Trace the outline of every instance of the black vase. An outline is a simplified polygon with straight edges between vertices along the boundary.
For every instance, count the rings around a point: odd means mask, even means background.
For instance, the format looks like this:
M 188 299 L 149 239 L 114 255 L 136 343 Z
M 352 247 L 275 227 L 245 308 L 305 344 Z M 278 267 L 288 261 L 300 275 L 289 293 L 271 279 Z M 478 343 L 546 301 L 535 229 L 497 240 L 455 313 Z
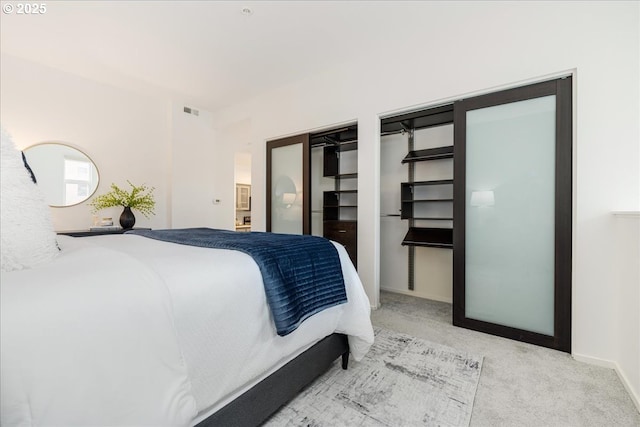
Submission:
M 121 225 L 123 229 L 132 229 L 135 223 L 135 217 L 130 207 L 126 206 L 123 211 L 119 219 L 120 225 Z

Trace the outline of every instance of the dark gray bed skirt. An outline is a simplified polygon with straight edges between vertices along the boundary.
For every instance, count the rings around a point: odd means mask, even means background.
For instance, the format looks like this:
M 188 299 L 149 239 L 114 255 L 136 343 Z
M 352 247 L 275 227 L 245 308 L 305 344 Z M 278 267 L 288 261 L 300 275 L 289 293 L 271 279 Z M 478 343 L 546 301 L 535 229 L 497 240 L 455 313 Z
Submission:
M 197 425 L 197 427 L 211 427 L 215 426 L 234 427 L 256 427 L 263 423 L 270 416 L 299 393 L 303 388 L 325 372 L 338 357 L 342 356 L 342 368 L 347 369 L 349 350 L 347 336 L 342 334 L 333 334 L 323 339 L 227 405 Z

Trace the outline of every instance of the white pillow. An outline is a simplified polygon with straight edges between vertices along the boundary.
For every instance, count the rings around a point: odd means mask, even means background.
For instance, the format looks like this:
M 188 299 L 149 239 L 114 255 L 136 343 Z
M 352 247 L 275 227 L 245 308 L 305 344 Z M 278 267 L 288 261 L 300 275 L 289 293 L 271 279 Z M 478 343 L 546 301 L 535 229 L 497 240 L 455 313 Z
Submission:
M 39 188 L 33 182 L 23 162 L 21 152 L 15 148 L 10 136 L 5 130 L 1 128 L 0 179 L 0 233 L 1 267 L 2 271 L 9 271 L 30 268 L 52 261 L 59 252 L 53 227 L 50 210 Z

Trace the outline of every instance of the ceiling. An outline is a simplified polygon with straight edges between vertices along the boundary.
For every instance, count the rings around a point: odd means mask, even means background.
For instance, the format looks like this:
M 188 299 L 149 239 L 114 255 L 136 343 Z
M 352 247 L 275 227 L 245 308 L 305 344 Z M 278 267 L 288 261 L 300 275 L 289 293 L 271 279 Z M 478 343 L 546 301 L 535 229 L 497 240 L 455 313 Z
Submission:
M 38 15 L 1 14 L 1 52 L 110 84 L 165 97 L 211 111 L 219 109 L 327 68 L 339 66 L 364 57 L 379 60 L 394 57 L 394 46 L 412 36 L 416 29 L 432 26 L 434 38 L 443 30 L 435 17 L 439 11 L 456 7 L 450 2 L 352 1 L 271 1 L 255 2 L 217 1 L 48 1 L 46 13 Z M 241 12 L 246 6 L 253 12 L 247 16 Z

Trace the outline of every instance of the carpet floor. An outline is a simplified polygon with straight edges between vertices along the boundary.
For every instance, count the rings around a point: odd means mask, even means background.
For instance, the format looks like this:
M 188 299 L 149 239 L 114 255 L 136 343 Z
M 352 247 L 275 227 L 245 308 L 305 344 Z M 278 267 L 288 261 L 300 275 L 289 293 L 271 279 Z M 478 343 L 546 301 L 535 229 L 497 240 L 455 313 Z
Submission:
M 452 326 L 452 308 L 450 304 L 382 291 L 380 308 L 371 312 L 374 325 L 455 348 L 460 351 L 484 355 L 483 365 L 470 423 L 472 427 L 640 427 L 640 414 L 614 370 L 575 361 L 570 354 Z
M 569 354 L 452 326 L 452 309 L 450 304 L 382 291 L 380 308 L 371 312 L 374 327 L 454 348 L 457 352 L 483 356 L 480 376 L 471 414 L 470 422 L 460 418 L 460 426 L 487 427 L 640 427 L 640 414 L 614 370 L 575 361 Z M 303 411 L 290 409 L 292 402 L 273 417 L 287 410 L 288 418 L 272 418 L 268 427 L 293 426 L 360 426 L 357 419 L 337 422 L 330 419 L 313 420 Z M 318 399 L 324 402 L 316 408 L 333 414 L 348 410 L 348 398 L 327 402 L 318 394 Z M 405 427 L 428 425 L 428 419 L 411 424 L 404 423 L 401 415 L 385 417 L 392 426 Z M 324 381 L 326 376 L 345 374 L 336 363 L 333 369 L 309 387 Z M 348 393 L 366 393 L 370 384 L 358 384 L 361 390 L 353 389 Z M 424 394 L 418 393 L 410 398 L 417 402 L 422 401 Z M 389 407 L 381 401 L 376 408 L 383 412 Z M 348 372 L 356 366 L 351 360 Z
M 294 426 L 359 426 L 363 427 L 418 426 L 468 426 L 482 366 L 482 357 L 466 353 L 405 334 L 376 327 L 375 343 L 361 362 L 351 361 L 348 370 L 342 370 L 337 361 L 329 372 L 321 377 L 272 417 L 265 425 L 269 427 Z

